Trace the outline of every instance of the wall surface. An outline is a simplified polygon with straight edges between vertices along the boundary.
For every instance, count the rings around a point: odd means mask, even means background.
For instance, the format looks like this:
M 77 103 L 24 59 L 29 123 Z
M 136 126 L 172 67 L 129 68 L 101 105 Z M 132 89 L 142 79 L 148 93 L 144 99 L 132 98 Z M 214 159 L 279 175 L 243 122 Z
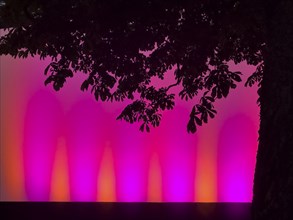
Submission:
M 137 126 L 114 120 L 127 103 L 104 103 L 96 102 L 90 93 L 80 91 L 80 84 L 86 76 L 80 73 L 68 81 L 62 91 L 56 92 L 49 86 L 45 87 L 43 71 L 49 61 L 41 61 L 36 58 L 21 60 L 8 57 L 1 57 L 1 183 L 1 201 L 117 201 L 198 202 L 250 202 L 252 198 L 252 186 L 256 152 L 259 121 L 259 109 L 256 103 L 256 87 L 246 88 L 241 84 L 225 99 L 219 101 L 216 105 L 218 112 L 217 117 L 199 129 L 195 135 L 188 134 L 186 129 L 189 113 L 196 102 L 185 102 L 178 99 L 174 110 L 164 112 L 160 128 L 151 129 L 151 133 L 141 133 Z M 245 79 L 255 69 L 244 64 L 230 67 L 233 69 L 242 71 Z M 168 75 L 168 82 L 172 82 L 172 71 Z

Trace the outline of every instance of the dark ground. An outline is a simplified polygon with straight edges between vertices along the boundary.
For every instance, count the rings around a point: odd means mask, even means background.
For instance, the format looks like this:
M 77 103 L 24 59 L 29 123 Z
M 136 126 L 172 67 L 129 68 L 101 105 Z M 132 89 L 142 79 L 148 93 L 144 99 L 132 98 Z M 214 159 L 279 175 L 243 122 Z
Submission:
M 84 220 L 88 219 L 107 220 L 121 219 L 150 220 L 210 220 L 251 220 L 250 214 L 251 204 L 249 203 L 109 203 L 65 202 L 0 202 L 0 218 L 3 220 L 26 219 L 31 220 L 45 220 L 49 219 L 55 220 L 80 219 Z

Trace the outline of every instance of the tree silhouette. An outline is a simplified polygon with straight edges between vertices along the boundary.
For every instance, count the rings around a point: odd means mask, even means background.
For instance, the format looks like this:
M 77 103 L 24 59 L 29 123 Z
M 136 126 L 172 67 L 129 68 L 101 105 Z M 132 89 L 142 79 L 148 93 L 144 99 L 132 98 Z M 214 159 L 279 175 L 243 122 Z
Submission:
M 123 101 L 127 99 L 133 100 L 132 104 L 127 105 L 118 117 L 131 123 L 140 122 L 142 131 L 149 131 L 151 126 L 159 126 L 162 111 L 173 108 L 175 95 L 169 90 L 173 87 L 181 85 L 180 98 L 188 100 L 200 95 L 200 101 L 192 108 L 187 128 L 188 132 L 196 132 L 197 126 L 207 123 L 209 118 L 214 118 L 216 111 L 213 104 L 218 99 L 225 98 L 241 79 L 241 72 L 231 72 L 227 63 L 231 61 L 238 63 L 245 61 L 249 64 L 257 66 L 256 72 L 249 77 L 246 86 L 258 85 L 259 103 L 261 107 L 260 118 L 259 143 L 254 183 L 253 210 L 253 219 L 293 219 L 290 209 L 293 196 L 293 97 L 293 68 L 290 63 L 293 59 L 293 4 L 291 0 L 269 1 L 220 0 L 216 1 L 202 0 L 165 1 L 159 0 L 137 1 L 133 0 L 121 1 L 70 0 L 66 1 L 25 0 L 20 2 L 16 0 L 4 0 L 0 7 L 0 27 L 7 28 L 7 34 L 0 39 L 0 54 L 23 58 L 38 55 L 43 59 L 49 56 L 52 60 L 43 73 L 48 76 L 44 84 L 52 84 L 56 91 L 60 90 L 68 78 L 79 72 L 85 73 L 89 77 L 81 84 L 81 90 L 91 90 L 97 100 L 106 101 Z M 165 87 L 157 88 L 152 85 L 152 80 L 156 78 L 163 80 L 167 71 L 174 69 L 175 83 Z

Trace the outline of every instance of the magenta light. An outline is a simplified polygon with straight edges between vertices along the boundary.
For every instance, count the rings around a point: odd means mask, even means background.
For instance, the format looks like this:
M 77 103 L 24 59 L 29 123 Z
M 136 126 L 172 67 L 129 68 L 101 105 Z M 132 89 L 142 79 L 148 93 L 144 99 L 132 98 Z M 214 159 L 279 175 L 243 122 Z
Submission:
M 138 126 L 129 124 L 123 121 L 113 122 L 118 124 L 112 126 L 115 128 L 114 133 L 115 138 L 112 140 L 113 146 L 113 150 L 114 162 L 116 178 L 116 192 L 117 200 L 123 202 L 139 202 L 147 200 L 147 172 L 148 166 L 149 150 L 144 141 L 145 139 L 143 133 L 138 132 Z
M 61 108 L 54 95 L 49 92 L 43 91 L 39 91 L 33 95 L 29 101 L 27 106 L 24 124 L 24 140 L 23 147 L 24 163 L 25 187 L 28 200 L 35 201 L 49 201 L 52 169 L 56 147 L 60 130 L 60 122 L 62 114 Z
M 72 107 L 67 116 L 66 126 L 66 143 L 68 154 L 69 166 L 70 196 L 72 201 L 96 201 L 97 191 L 97 180 L 102 151 L 105 144 L 103 142 L 103 119 L 103 114 L 98 105 L 95 105 L 93 100 L 84 100 L 86 101 L 81 101 Z
M 23 155 L 22 161 L 4 161 L 7 178 L 1 182 L 1 191 L 11 192 L 21 184 L 9 187 L 14 180 L 24 181 L 24 186 L 14 195 L 7 193 L 9 199 L 36 201 L 49 201 L 56 198 L 73 201 L 96 201 L 101 198 L 108 201 L 129 202 L 161 201 L 166 202 L 191 202 L 195 201 L 234 202 L 251 202 L 253 177 L 257 144 L 258 114 L 259 110 L 256 104 L 256 88 L 244 88 L 243 83 L 225 99 L 219 100 L 215 106 L 218 111 L 217 117 L 197 129 L 197 134 L 188 134 L 186 127 L 192 106 L 198 103 L 198 97 L 186 103 L 177 97 L 175 109 L 171 111 L 165 111 L 159 128 L 152 128 L 151 133 L 142 133 L 138 131 L 139 125 L 114 120 L 129 102 L 106 103 L 96 102 L 90 92 L 82 93 L 79 88 L 86 75 L 79 73 L 73 78 L 69 80 L 61 91 L 55 92 L 51 86 L 43 87 L 44 77 L 41 73 L 50 60 L 41 61 L 32 58 L 29 66 L 20 60 L 6 57 L 6 65 L 3 90 L 5 94 L 9 94 L 4 101 L 5 119 L 1 122 L 8 133 L 5 137 L 5 154 L 12 158 L 19 158 L 13 154 Z M 155 80 L 155 87 L 167 86 L 174 82 L 173 69 L 167 73 L 164 81 Z M 255 70 L 243 63 L 236 66 L 231 65 L 235 71 L 239 70 L 247 74 L 242 80 Z M 8 86 L 15 84 L 14 77 L 22 80 L 16 87 Z M 181 88 L 173 88 L 169 90 L 178 94 Z M 205 166 L 210 166 L 207 172 L 205 176 Z M 111 154 L 105 157 L 105 150 Z M 22 70 L 15 71 L 17 65 Z M 23 120 L 15 120 L 23 115 Z M 66 155 L 61 149 L 66 147 Z M 60 174 L 65 176 L 59 181 Z M 58 169 L 58 164 L 62 164 L 62 168 Z M 17 134 L 21 128 L 23 133 Z M 97 189 L 106 191 L 99 193 Z M 155 162 L 151 162 L 155 155 Z M 66 192 L 59 191 L 65 188 Z M 22 145 L 18 146 L 19 141 Z
M 228 202 L 250 202 L 252 198 L 252 187 L 255 162 L 252 151 L 256 150 L 257 138 L 255 128 L 251 119 L 247 116 L 243 114 L 239 114 L 232 116 L 224 122 L 223 126 L 219 135 L 218 160 L 218 175 L 219 181 L 218 183 L 219 201 Z
M 187 133 L 186 128 L 189 108 L 178 107 L 172 112 L 166 112 L 163 119 L 159 132 L 158 137 L 161 137 L 158 142 L 158 147 L 159 157 L 162 162 L 162 169 L 163 201 L 168 202 L 190 202 L 194 201 L 194 185 L 196 165 L 195 166 L 196 154 L 197 135 L 191 135 Z M 168 122 L 172 121 L 172 123 Z

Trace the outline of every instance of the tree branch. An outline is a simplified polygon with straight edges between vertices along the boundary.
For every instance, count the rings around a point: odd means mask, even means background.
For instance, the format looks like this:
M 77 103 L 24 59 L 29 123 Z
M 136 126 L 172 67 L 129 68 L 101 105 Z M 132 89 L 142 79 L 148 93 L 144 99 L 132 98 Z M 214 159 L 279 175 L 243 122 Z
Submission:
M 181 80 L 182 79 L 178 78 L 177 82 L 168 86 L 166 89 L 166 92 L 171 88 L 176 86 L 180 84 Z M 180 66 L 177 62 L 177 71 L 180 71 Z

